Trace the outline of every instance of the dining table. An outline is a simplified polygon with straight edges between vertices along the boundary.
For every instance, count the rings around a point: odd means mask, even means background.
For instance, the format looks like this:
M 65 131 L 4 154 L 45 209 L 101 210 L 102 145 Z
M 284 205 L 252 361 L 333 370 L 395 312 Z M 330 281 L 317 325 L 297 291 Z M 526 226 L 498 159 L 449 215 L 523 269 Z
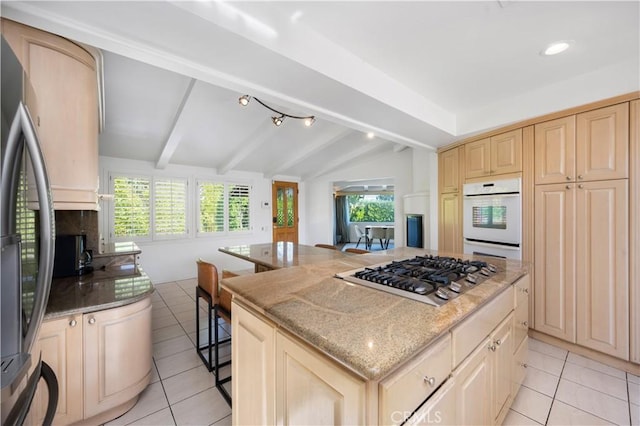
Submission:
M 367 249 L 370 250 L 376 238 L 379 240 L 381 245 L 381 249 L 387 249 L 389 244 L 390 240 L 394 238 L 394 225 L 365 225 L 365 230 L 367 237 Z
M 338 250 L 334 250 L 290 242 L 272 242 L 270 243 L 264 243 L 240 245 L 224 247 L 220 247 L 218 250 L 223 253 L 245 260 L 254 264 L 254 269 L 256 273 L 297 266 L 321 262 L 329 260 L 344 259 L 354 255 L 342 252 Z

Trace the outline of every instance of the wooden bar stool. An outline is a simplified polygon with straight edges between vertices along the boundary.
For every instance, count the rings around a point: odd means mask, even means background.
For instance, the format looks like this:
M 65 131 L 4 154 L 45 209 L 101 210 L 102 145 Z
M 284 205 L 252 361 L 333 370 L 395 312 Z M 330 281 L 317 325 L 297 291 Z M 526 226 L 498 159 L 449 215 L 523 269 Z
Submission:
M 220 368 L 230 364 L 231 360 L 220 363 L 219 358 L 219 345 L 231 343 L 231 337 L 220 339 L 218 319 L 221 318 L 231 325 L 231 294 L 219 286 L 218 279 L 218 272 L 216 266 L 199 258 L 197 262 L 198 274 L 198 285 L 196 289 L 196 349 L 199 356 L 209 371 L 213 371 L 215 375 L 215 385 L 227 402 L 231 407 L 231 397 L 223 385 L 231 380 L 231 376 L 221 378 L 219 373 Z M 208 304 L 208 341 L 201 345 L 200 340 L 199 298 L 204 298 Z M 203 351 L 208 351 L 208 359 L 204 356 Z M 212 311 L 214 322 L 212 337 Z

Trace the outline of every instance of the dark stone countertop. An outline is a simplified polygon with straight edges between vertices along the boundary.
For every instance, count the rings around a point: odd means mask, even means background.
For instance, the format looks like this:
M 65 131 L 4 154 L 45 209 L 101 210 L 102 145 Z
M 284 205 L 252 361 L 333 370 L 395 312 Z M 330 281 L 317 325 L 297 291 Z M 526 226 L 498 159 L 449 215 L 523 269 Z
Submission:
M 116 269 L 98 270 L 86 275 L 53 279 L 44 320 L 76 314 L 81 314 L 118 307 L 137 302 L 151 295 L 154 290 L 154 286 L 149 278 L 140 268 L 133 265 L 129 265 Z

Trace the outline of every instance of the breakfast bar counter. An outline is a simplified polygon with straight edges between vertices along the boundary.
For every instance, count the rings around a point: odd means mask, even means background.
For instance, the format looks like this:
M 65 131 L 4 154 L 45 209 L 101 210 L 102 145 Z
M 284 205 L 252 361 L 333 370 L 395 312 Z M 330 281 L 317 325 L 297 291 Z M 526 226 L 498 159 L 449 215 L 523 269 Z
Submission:
M 497 392 L 487 387 L 487 408 L 475 413 L 476 407 L 465 407 L 462 412 L 470 412 L 474 421 L 485 424 L 501 422 L 522 380 L 522 356 L 526 357 L 526 324 L 528 313 L 528 265 L 517 261 L 459 255 L 455 258 L 489 261 L 498 268 L 490 277 L 439 307 L 349 282 L 337 277 L 339 273 L 413 257 L 439 254 L 424 249 L 399 248 L 373 254 L 347 256 L 256 274 L 224 279 L 221 285 L 233 294 L 232 329 L 234 391 L 234 424 L 273 421 L 268 412 L 255 412 L 252 407 L 273 402 L 261 400 L 273 398 L 260 390 L 274 382 L 276 417 L 297 413 L 299 422 L 311 421 L 313 408 L 323 402 L 337 408 L 341 404 L 349 409 L 332 412 L 347 423 L 384 424 L 402 423 L 419 407 L 439 394 L 437 401 L 444 401 L 444 392 L 450 400 L 458 392 L 478 392 L 464 386 L 468 365 L 482 354 L 482 361 L 505 365 L 485 370 L 487 374 L 508 373 L 508 377 L 482 379 L 488 385 L 500 386 Z M 458 411 L 452 411 L 444 421 L 455 423 Z M 331 398 L 321 390 L 326 386 L 333 388 Z M 454 390 L 455 376 L 462 389 Z M 516 318 L 525 325 L 518 328 Z M 519 369 L 510 366 L 518 362 Z M 512 387 L 512 379 L 519 384 Z

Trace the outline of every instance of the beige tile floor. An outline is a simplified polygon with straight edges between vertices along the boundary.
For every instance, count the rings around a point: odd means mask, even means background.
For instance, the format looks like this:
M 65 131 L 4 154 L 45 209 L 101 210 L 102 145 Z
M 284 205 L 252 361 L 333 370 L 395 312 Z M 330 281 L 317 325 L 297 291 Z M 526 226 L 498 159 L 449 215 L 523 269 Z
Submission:
M 195 352 L 195 279 L 159 284 L 153 296 L 153 316 L 154 368 L 151 383 L 142 394 L 137 404 L 128 412 L 107 425 L 231 425 L 231 409 L 214 386 L 214 375 L 208 372 Z M 640 425 L 640 377 L 588 359 L 534 339 L 530 340 L 527 376 L 505 420 L 504 425 Z M 206 310 L 201 302 L 201 328 L 206 327 Z M 223 349 L 224 360 L 230 356 L 228 347 Z M 229 374 L 229 367 L 220 370 L 222 375 Z M 223 331 L 229 332 L 229 326 L 222 323 Z

